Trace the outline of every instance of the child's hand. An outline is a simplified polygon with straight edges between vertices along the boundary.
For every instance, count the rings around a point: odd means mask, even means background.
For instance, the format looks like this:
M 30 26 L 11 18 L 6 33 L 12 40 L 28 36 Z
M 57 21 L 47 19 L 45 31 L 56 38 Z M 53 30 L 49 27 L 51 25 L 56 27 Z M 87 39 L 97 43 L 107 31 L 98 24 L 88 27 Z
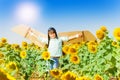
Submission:
M 76 34 L 76 38 L 82 37 L 82 33 L 78 33 L 80 34 Z
M 38 37 L 38 35 L 34 33 L 34 32 L 31 28 L 28 33 L 31 35 L 29 36 L 32 36 L 36 38 Z
M 31 28 L 28 32 L 31 36 L 35 34 L 33 32 Z

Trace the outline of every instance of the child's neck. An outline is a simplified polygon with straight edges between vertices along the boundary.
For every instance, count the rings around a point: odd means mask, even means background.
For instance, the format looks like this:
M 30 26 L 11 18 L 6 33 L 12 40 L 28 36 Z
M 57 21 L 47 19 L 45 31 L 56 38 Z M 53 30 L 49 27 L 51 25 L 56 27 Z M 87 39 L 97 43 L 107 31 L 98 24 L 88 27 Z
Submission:
M 55 38 L 49 38 L 52 39 L 57 39 Z

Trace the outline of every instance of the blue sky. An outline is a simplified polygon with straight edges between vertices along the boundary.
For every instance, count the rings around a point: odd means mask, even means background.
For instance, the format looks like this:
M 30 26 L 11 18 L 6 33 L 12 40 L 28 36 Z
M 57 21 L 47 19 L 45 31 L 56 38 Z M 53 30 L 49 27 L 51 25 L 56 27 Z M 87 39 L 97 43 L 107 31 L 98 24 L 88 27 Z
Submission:
M 95 31 L 101 27 L 99 26 L 105 25 L 108 29 L 110 32 L 111 37 L 112 35 L 113 29 L 120 26 L 120 1 L 118 0 L 0 0 L 0 37 L 7 37 L 10 43 L 18 43 L 27 39 L 25 39 L 19 35 L 12 32 L 11 29 L 13 27 L 19 24 L 25 24 L 29 25 L 34 28 L 44 33 L 47 33 L 47 29 L 51 26 L 55 27 L 58 33 L 59 32 L 71 31 L 80 30 L 88 30 L 95 34 Z M 20 10 L 16 7 L 20 4 L 24 4 L 22 3 L 30 3 L 36 5 L 38 12 L 37 16 L 33 22 L 27 22 L 21 21 L 17 18 L 13 17 L 15 16 L 15 13 L 14 13 L 17 8 L 18 12 Z M 27 16 L 30 14 L 26 15 Z

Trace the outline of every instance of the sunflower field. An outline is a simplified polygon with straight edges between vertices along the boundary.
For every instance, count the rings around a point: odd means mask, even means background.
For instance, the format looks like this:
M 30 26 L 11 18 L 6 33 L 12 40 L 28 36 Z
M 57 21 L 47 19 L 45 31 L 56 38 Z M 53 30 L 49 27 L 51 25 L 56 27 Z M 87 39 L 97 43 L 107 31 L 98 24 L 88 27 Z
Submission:
M 67 45 L 63 45 L 62 49 L 63 51 L 63 57 L 62 55 L 59 59 L 59 67 L 55 69 L 50 70 L 50 69 L 49 65 L 53 62 L 50 58 L 50 53 L 48 52 L 46 47 L 42 48 L 38 46 L 33 43 L 28 43 L 23 41 L 21 44 L 10 44 L 7 40 L 6 38 L 0 38 L 0 80 L 120 80 L 120 28 L 115 28 L 113 32 L 114 38 L 112 38 L 108 36 L 109 32 L 105 26 L 103 26 L 98 30 L 96 32 L 97 41 L 93 41 L 76 43 Z

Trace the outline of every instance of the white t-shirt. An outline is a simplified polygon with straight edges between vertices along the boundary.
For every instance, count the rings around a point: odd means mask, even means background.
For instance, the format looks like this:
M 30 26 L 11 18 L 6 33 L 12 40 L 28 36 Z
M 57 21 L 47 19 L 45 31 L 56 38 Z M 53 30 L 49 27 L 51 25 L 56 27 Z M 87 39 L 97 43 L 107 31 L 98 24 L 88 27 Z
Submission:
M 68 41 L 68 37 L 59 37 L 58 39 L 54 38 L 56 39 L 50 39 L 48 50 L 50 52 L 50 56 L 53 57 L 60 57 L 62 54 L 62 41 Z M 48 39 L 46 39 L 41 37 L 37 38 L 42 42 L 46 42 L 44 43 L 48 44 Z

